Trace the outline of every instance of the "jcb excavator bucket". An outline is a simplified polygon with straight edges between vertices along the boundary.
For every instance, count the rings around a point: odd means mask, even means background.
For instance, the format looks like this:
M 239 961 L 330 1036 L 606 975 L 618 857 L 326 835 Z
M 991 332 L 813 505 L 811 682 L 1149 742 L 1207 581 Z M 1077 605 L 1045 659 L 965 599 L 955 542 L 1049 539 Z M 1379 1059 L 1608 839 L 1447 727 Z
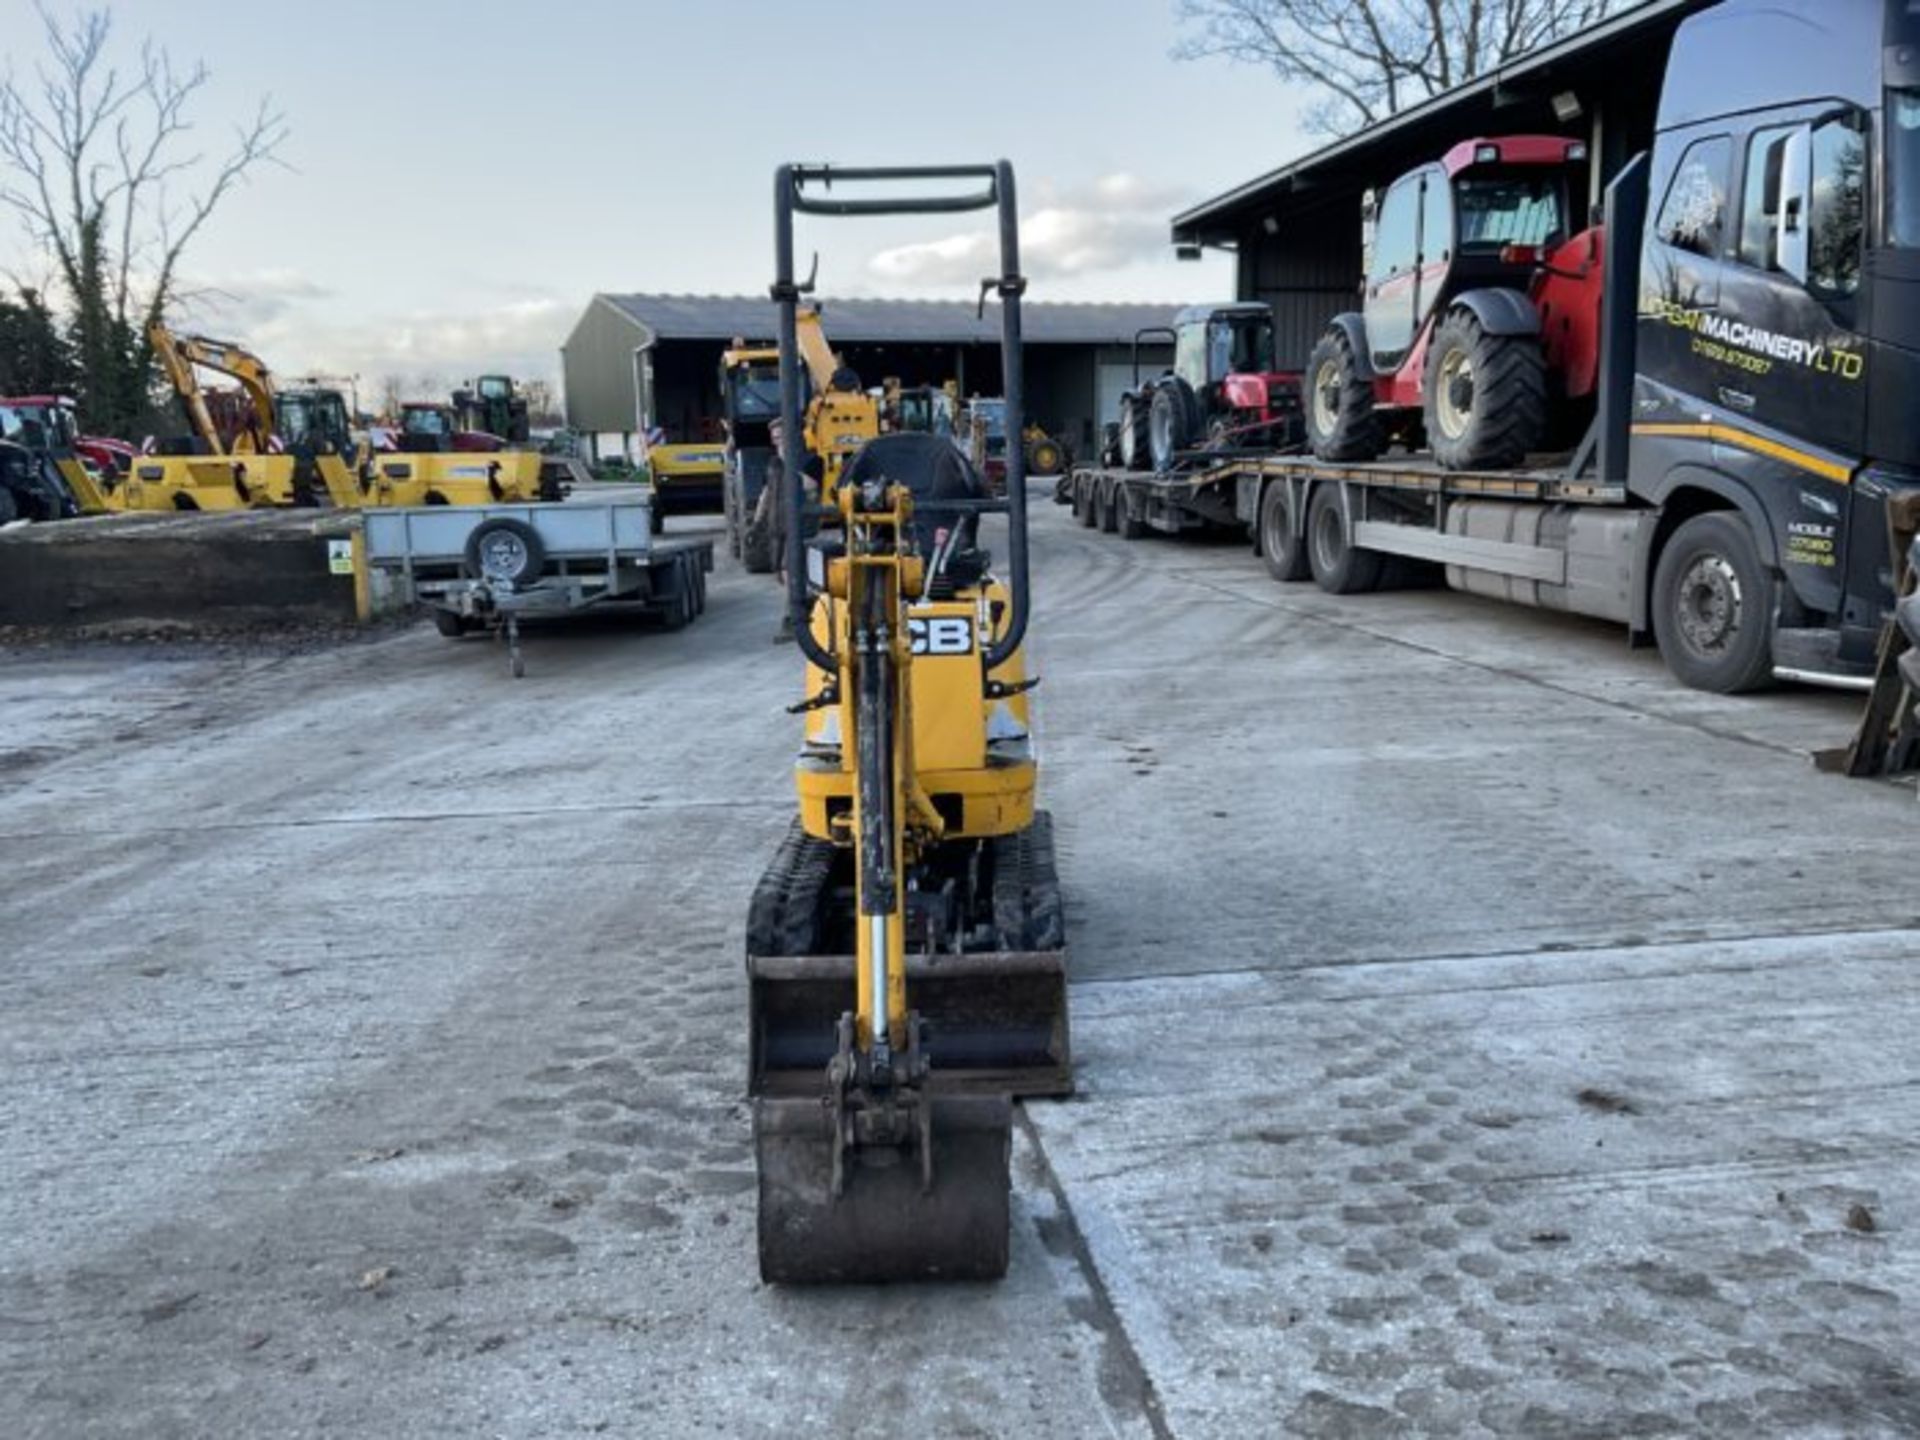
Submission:
M 941 1095 L 1061 1096 L 1072 1092 L 1066 980 L 1066 950 L 907 956 L 907 987 L 915 1009 L 924 1020 L 932 1086 Z M 850 955 L 750 957 L 750 1093 L 757 1096 L 814 1093 L 835 1050 L 835 1025 L 855 992 L 855 958 Z
M 918 1141 L 898 1146 L 841 1146 L 832 1109 L 818 1093 L 813 1095 L 759 1099 L 755 1102 L 754 1125 L 759 1187 L 758 1227 L 760 1274 L 768 1283 L 797 1284 L 1000 1279 L 1008 1268 L 1011 1104 L 1006 1096 L 934 1096 L 930 1101 L 930 1152 L 921 1154 Z M 835 1194 L 837 1150 L 842 1184 Z

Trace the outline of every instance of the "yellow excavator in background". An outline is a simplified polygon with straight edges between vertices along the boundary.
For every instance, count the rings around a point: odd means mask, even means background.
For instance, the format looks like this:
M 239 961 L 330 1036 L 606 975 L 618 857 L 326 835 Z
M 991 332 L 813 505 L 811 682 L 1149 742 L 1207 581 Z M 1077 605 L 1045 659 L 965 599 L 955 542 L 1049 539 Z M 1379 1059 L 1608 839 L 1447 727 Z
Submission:
M 924 431 L 874 435 L 847 447 L 823 491 L 839 529 L 805 539 L 800 382 L 807 326 L 793 269 L 793 216 L 998 211 L 1001 273 L 982 284 L 1000 299 L 1007 422 L 1018 433 L 1023 401 L 1017 219 L 1012 168 L 996 165 L 868 170 L 783 165 L 775 181 L 788 606 L 806 665 L 805 738 L 795 769 L 800 814 L 755 892 L 748 915 L 749 1021 L 761 1276 L 782 1283 L 1000 1278 L 1009 1262 L 1011 1100 L 1070 1092 L 1065 945 L 1048 816 L 1035 807 L 1037 768 L 1022 647 L 1030 610 L 1023 456 L 1009 454 L 1007 497 L 996 499 L 952 439 Z M 985 179 L 986 189 L 952 196 L 842 198 L 845 186 Z M 993 514 L 1007 517 L 1007 569 L 998 575 L 979 528 Z
M 192 434 L 182 440 L 161 442 L 161 453 L 140 456 L 116 492 L 119 508 L 209 510 L 321 504 L 352 508 L 362 499 L 344 399 L 333 390 L 277 391 L 265 362 L 240 346 L 196 335 L 179 334 L 157 321 L 148 330 L 153 350 L 186 414 Z M 199 367 L 226 375 L 239 383 L 243 404 L 239 420 L 230 435 L 218 425 L 196 373 Z

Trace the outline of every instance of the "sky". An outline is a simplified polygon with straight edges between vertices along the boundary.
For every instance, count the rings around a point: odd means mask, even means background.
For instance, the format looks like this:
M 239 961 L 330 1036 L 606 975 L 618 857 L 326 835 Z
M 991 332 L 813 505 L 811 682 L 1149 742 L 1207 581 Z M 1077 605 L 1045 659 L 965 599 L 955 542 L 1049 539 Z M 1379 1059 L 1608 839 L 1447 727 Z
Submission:
M 113 6 L 117 50 L 131 62 L 148 35 L 212 73 L 194 108 L 193 149 L 215 155 L 267 94 L 292 127 L 282 160 L 230 196 L 188 253 L 186 284 L 201 295 L 180 323 L 247 344 L 281 374 L 358 375 L 364 396 L 387 375 L 425 395 L 484 370 L 558 379 L 557 348 L 596 291 L 763 293 L 772 275 L 771 174 L 786 159 L 862 164 L 1011 159 L 1017 171 L 1029 299 L 1188 302 L 1232 293 L 1230 258 L 1177 263 L 1166 238 L 1171 214 L 1307 150 L 1298 97 L 1265 71 L 1220 60 L 1174 61 L 1174 0 L 969 0 L 961 6 L 896 6 L 853 0 L 392 0 L 234 6 L 231 0 L 122 0 Z M 802 220 L 799 254 L 819 253 L 822 294 L 971 297 L 982 271 L 976 216 L 886 221 Z M 32 0 L 0 0 L 8 67 L 26 77 L 40 58 Z M 29 276 L 39 263 L 26 236 L 0 216 L 0 261 Z

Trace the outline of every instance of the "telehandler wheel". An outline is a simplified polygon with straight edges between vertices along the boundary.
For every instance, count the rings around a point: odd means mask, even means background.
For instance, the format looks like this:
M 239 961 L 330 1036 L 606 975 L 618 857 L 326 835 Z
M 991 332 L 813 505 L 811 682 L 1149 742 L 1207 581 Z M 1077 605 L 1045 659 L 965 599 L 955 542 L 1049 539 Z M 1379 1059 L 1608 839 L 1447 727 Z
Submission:
M 464 568 L 469 578 L 487 580 L 516 587 L 539 577 L 545 563 L 544 546 L 534 528 L 521 520 L 503 517 L 488 520 L 477 526 L 468 539 L 464 554 Z
M 1667 541 L 1655 569 L 1652 622 L 1661 655 L 1675 675 L 1691 687 L 1721 693 L 1739 693 L 1765 687 L 1772 679 L 1771 630 L 1775 608 L 1776 578 L 1762 563 L 1746 521 L 1736 512 L 1710 512 L 1684 522 Z
M 1376 552 L 1359 549 L 1352 544 L 1347 517 L 1342 508 L 1339 485 L 1324 483 L 1316 486 L 1308 509 L 1307 536 L 1313 578 L 1322 589 L 1331 594 L 1353 594 L 1373 590 L 1379 585 L 1384 557 Z
M 1386 435 L 1374 407 L 1373 383 L 1364 375 L 1345 330 L 1335 327 L 1323 335 L 1310 354 L 1307 370 L 1308 383 L 1304 401 L 1306 433 L 1312 452 L 1322 460 L 1347 463 L 1375 460 L 1386 448 Z
M 1143 471 L 1152 467 L 1149 400 L 1143 395 L 1126 395 L 1121 399 L 1118 444 L 1122 468 L 1131 471 Z
M 1292 487 L 1283 480 L 1270 481 L 1261 501 L 1259 521 L 1262 558 L 1269 575 L 1279 582 L 1298 582 L 1311 578 L 1312 568 L 1306 545 L 1295 522 Z
M 1518 465 L 1543 437 L 1547 421 L 1545 360 L 1538 337 L 1527 335 L 1493 335 L 1485 332 L 1474 314 L 1463 307 L 1452 310 L 1439 325 L 1428 354 L 1423 385 L 1423 422 L 1434 458 L 1447 470 L 1504 469 Z

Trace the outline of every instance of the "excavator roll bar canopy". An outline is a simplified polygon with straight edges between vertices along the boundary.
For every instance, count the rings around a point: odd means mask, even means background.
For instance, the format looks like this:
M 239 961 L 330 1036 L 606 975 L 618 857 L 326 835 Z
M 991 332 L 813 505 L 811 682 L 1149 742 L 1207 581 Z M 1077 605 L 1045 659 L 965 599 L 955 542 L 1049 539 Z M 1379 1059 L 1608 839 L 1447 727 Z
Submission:
M 1007 434 L 1025 432 L 1020 300 L 1026 284 L 1019 270 L 1016 194 L 1011 164 L 1003 159 L 987 165 L 864 167 L 793 164 L 779 166 L 775 175 L 776 279 L 770 291 L 778 305 L 783 461 L 787 491 L 786 568 L 795 638 L 811 663 L 831 673 L 838 667 L 835 657 L 811 632 L 805 559 L 803 465 L 797 312 L 801 297 L 813 291 L 813 276 L 798 282 L 794 268 L 794 214 L 842 217 L 957 213 L 996 209 L 1001 273 L 981 281 L 980 308 L 991 292 L 1001 305 L 1001 340 Z M 981 513 L 1003 511 L 1008 515 L 1011 612 L 1004 632 L 985 649 L 984 664 L 990 673 L 1018 651 L 1029 619 L 1025 458 L 1019 445 L 1009 445 L 1005 499 L 940 503 L 942 511 Z M 956 194 L 840 197 L 830 193 L 834 184 L 888 184 L 971 179 L 987 181 L 984 189 Z

